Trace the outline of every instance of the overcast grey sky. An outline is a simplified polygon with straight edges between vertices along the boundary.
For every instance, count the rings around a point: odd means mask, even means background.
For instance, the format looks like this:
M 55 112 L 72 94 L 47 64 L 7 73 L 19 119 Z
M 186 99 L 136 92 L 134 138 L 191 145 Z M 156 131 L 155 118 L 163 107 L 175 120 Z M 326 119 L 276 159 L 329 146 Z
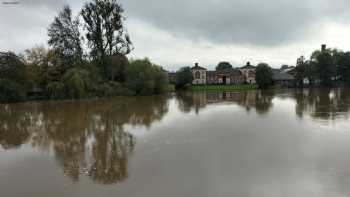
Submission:
M 291 0 L 121 0 L 127 19 L 126 24 L 135 48 L 130 57 L 148 57 L 154 62 L 161 65 L 170 70 L 175 70 L 181 66 L 191 65 L 195 62 L 211 68 L 221 60 L 229 61 L 237 67 L 248 61 L 255 63 L 266 62 L 275 67 L 285 64 L 295 64 L 296 58 L 301 55 L 309 56 L 313 50 L 319 48 L 322 43 L 326 43 L 330 47 L 335 47 L 345 50 L 350 50 L 350 21 L 349 0 L 305 0 L 301 1 Z M 77 13 L 84 2 L 83 0 L 16 0 L 21 3 L 17 5 L 8 5 L 0 4 L 0 50 L 9 50 L 20 52 L 37 44 L 46 44 L 47 37 L 46 32 L 47 27 L 61 8 L 64 3 L 68 3 Z M 2 2 L 12 0 L 0 0 Z

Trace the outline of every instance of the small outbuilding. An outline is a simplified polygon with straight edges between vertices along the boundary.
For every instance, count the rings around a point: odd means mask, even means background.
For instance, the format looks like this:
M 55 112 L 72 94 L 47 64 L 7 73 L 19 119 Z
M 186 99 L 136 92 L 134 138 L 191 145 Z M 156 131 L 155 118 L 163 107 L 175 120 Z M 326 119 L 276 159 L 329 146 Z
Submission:
M 286 72 L 282 72 L 274 71 L 273 74 L 273 80 L 275 84 L 275 85 L 279 85 L 283 87 L 294 87 L 295 85 L 295 77 L 292 75 Z

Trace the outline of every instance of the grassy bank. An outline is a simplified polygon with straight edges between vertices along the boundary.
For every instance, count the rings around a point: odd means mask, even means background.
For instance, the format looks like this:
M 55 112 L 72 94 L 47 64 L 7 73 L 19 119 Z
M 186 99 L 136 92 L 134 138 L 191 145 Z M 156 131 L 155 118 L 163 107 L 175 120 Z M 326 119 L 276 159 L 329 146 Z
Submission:
M 257 86 L 255 85 L 244 85 L 240 84 L 242 85 L 203 85 L 191 86 L 191 90 L 196 91 L 227 91 L 244 90 L 253 90 L 257 89 Z

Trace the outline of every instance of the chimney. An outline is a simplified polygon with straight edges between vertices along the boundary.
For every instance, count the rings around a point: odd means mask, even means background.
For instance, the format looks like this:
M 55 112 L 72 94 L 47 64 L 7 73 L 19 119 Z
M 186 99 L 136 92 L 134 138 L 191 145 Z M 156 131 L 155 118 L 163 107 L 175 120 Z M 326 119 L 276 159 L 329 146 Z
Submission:
M 326 44 L 322 44 L 321 46 L 321 50 L 323 53 L 326 49 Z
M 195 63 L 196 68 L 198 66 L 200 65 L 197 63 Z
M 249 66 L 250 66 L 250 62 L 248 61 L 246 65 Z

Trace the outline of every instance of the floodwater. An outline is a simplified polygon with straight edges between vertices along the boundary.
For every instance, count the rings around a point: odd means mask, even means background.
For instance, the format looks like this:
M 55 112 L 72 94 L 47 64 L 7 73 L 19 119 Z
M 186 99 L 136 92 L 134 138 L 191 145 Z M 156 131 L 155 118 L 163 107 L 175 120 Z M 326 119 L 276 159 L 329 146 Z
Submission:
M 339 197 L 350 196 L 350 89 L 312 89 L 310 90 L 291 90 L 228 92 L 189 92 L 164 96 L 103 99 L 76 101 L 42 102 L 0 105 L 0 197 L 110 197 L 114 196 L 131 197 L 279 197 Z

